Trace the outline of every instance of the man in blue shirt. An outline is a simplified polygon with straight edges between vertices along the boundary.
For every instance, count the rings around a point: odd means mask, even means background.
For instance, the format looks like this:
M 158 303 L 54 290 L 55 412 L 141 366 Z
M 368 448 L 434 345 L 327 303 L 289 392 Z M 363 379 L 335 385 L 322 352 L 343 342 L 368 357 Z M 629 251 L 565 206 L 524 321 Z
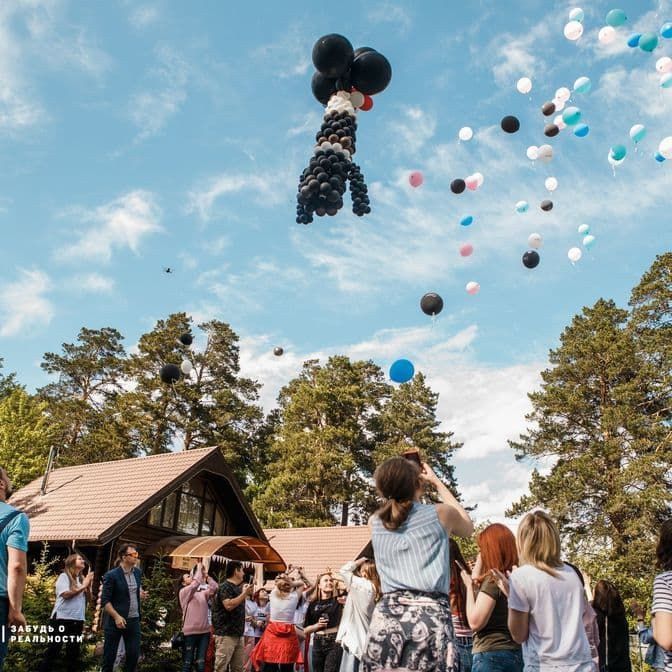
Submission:
M 12 493 L 12 484 L 4 468 L 0 467 L 0 661 L 0 672 L 3 668 L 8 644 L 11 633 L 8 626 L 26 626 L 26 620 L 22 613 L 22 603 L 27 571 L 27 557 L 29 530 L 29 520 L 25 514 L 6 503 Z

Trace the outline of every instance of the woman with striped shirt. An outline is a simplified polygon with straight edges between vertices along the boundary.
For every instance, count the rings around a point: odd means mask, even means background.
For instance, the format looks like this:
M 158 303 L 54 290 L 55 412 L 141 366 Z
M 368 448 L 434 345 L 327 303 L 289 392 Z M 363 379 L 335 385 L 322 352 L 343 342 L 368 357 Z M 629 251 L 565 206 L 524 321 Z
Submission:
M 362 662 L 363 672 L 400 668 L 441 672 L 459 668 L 459 661 L 454 650 L 453 631 L 449 598 L 450 567 L 448 541 L 450 533 L 466 538 L 473 533 L 473 524 L 467 513 L 426 463 L 421 466 L 402 457 L 394 457 L 377 467 L 374 477 L 379 494 L 385 499 L 383 506 L 371 517 L 372 543 L 383 594 L 373 613 L 367 646 Z M 442 504 L 424 504 L 420 502 L 426 484 L 435 488 Z
M 662 526 L 660 537 L 656 550 L 658 567 L 664 571 L 655 577 L 653 595 L 653 603 L 651 611 L 653 618 L 653 635 L 657 643 L 665 650 L 665 672 L 672 672 L 672 519 L 668 519 Z

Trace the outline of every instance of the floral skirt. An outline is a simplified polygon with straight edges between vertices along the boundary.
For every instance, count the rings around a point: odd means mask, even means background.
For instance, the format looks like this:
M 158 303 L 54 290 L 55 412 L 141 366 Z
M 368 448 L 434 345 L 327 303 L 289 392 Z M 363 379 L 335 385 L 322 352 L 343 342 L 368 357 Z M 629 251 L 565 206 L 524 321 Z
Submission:
M 375 607 L 370 626 L 366 650 L 362 660 L 362 672 L 376 672 L 380 670 L 401 669 L 425 672 L 460 672 L 459 657 L 456 653 L 449 599 L 446 595 L 411 591 L 395 591 L 384 595 Z

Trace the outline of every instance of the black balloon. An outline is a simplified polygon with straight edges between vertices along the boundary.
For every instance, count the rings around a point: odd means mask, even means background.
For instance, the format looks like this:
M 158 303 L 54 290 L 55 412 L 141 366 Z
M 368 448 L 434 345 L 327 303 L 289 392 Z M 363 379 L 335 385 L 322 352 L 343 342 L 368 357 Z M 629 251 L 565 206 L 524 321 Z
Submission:
M 281 347 L 275 347 L 273 351 L 274 355 L 280 357 L 278 356 L 282 356 L 284 353 L 284 349 Z
M 334 92 L 336 92 L 336 79 L 326 77 L 319 72 L 315 72 L 311 81 L 311 87 L 314 97 L 321 103 L 325 105 L 328 103 L 329 99 Z
M 514 116 L 509 115 L 504 117 L 501 121 L 501 127 L 505 132 L 510 133 L 514 133 L 518 131 L 520 127 L 520 123 L 518 119 Z
M 548 137 L 552 137 L 557 136 L 560 130 L 559 128 L 556 124 L 552 123 L 551 124 L 547 124 L 544 129 L 544 134 Z
M 529 269 L 535 268 L 539 264 L 540 260 L 538 252 L 532 250 L 524 253 L 522 260 L 525 267 Z
M 544 116 L 549 116 L 551 115 L 555 112 L 556 108 L 555 104 L 552 102 L 548 102 L 544 103 L 541 109 Z
M 423 296 L 420 303 L 421 309 L 425 314 L 432 316 L 437 315 L 442 311 L 444 304 L 443 299 L 437 294 L 433 292 L 429 292 Z
M 466 185 L 465 181 L 461 178 L 457 178 L 451 182 L 450 188 L 452 192 L 456 194 L 460 194 L 465 191 Z
M 375 49 L 368 47 L 360 47 L 354 50 L 354 58 L 356 58 L 363 53 L 369 52 L 371 51 L 375 51 Z
M 180 369 L 177 365 L 173 364 L 167 364 L 160 368 L 160 377 L 162 381 L 167 384 L 172 384 L 176 382 L 180 379 L 181 374 Z
M 190 333 L 186 332 L 181 335 L 180 335 L 179 339 L 182 344 L 186 346 L 190 346 L 191 345 L 193 341 L 193 337 Z
M 313 47 L 312 56 L 313 63 L 318 71 L 327 78 L 339 78 L 350 68 L 354 57 L 354 51 L 352 46 L 348 39 L 341 35 L 335 34 L 329 34 L 318 39 Z
M 553 209 L 553 202 L 550 200 L 545 200 L 541 202 L 540 206 L 543 211 L 549 211 Z
M 363 94 L 372 95 L 382 92 L 388 85 L 391 79 L 392 71 L 390 63 L 383 55 L 378 52 L 371 50 L 360 54 L 352 63 L 351 70 L 351 78 L 353 86 Z

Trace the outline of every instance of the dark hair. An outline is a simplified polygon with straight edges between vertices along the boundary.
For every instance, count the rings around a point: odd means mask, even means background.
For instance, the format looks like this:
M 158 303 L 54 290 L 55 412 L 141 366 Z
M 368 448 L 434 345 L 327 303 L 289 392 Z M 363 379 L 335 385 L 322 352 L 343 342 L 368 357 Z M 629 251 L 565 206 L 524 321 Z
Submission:
M 625 608 L 621 597 L 616 587 L 611 582 L 604 580 L 600 580 L 595 584 L 593 600 L 592 604 L 595 609 L 604 613 L 607 617 L 611 617 L 622 614 L 625 615 Z
M 376 513 L 387 530 L 397 530 L 405 521 L 413 504 L 415 494 L 420 485 L 420 467 L 415 463 L 402 457 L 394 457 L 387 460 L 377 467 L 374 474 L 375 484 L 380 494 L 387 500 Z
M 450 538 L 449 543 L 450 569 L 450 597 L 457 613 L 464 624 L 468 626 L 468 620 L 466 607 L 467 599 L 466 587 L 461 578 L 461 570 L 457 563 L 459 562 L 468 572 L 468 566 L 462 554 L 459 546 L 453 538 Z
M 583 588 L 585 589 L 585 581 L 581 571 L 577 566 L 572 563 L 571 563 L 566 560 L 562 561 L 569 567 L 574 570 Z
M 228 579 L 232 577 L 235 572 L 243 567 L 242 563 L 234 560 L 235 561 L 229 561 L 226 567 L 225 574 L 225 578 Z
M 118 552 L 118 557 L 119 561 L 122 561 L 124 556 L 125 556 L 130 548 L 131 548 L 137 551 L 137 547 L 133 544 L 123 544 L 120 548 Z
M 657 566 L 665 571 L 669 571 L 672 570 L 672 518 L 664 522 L 662 526 L 659 539 L 656 550 L 657 562 Z

